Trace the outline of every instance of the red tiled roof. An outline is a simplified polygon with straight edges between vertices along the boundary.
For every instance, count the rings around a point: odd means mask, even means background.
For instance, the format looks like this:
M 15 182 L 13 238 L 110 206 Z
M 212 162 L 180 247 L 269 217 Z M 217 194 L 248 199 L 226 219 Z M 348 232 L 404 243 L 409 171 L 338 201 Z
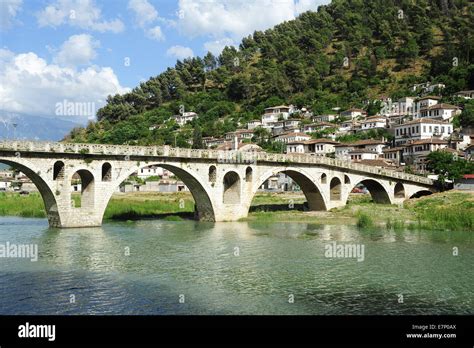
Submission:
M 467 174 L 463 175 L 463 178 L 466 179 L 474 179 L 474 174 Z

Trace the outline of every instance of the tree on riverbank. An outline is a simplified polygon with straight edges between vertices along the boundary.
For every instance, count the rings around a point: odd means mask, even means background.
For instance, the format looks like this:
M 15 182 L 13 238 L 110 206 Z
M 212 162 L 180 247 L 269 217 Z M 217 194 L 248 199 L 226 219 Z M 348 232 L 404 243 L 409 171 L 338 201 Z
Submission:
M 452 152 L 442 151 L 438 151 L 432 152 L 427 156 L 428 163 L 427 164 L 427 170 L 428 170 L 438 175 L 438 180 L 444 188 L 445 186 L 446 180 L 455 180 L 461 178 L 465 174 L 470 174 L 474 173 L 474 163 L 470 161 L 467 161 L 456 156 Z

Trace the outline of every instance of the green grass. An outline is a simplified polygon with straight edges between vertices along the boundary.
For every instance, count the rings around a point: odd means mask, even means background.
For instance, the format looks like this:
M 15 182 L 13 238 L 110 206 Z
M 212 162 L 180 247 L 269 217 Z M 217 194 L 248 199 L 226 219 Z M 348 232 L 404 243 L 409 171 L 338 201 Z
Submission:
M 374 226 L 374 222 L 370 216 L 364 213 L 360 212 L 358 215 L 357 219 L 357 223 L 356 223 L 358 228 L 365 229 L 373 228 Z
M 326 212 L 306 212 L 289 208 L 290 204 L 302 204 L 305 200 L 303 194 L 260 193 L 255 196 L 252 205 L 256 211 L 251 212 L 244 221 L 279 222 L 296 222 L 334 224 L 354 224 L 364 230 L 379 225 L 385 225 L 387 229 L 397 231 L 422 229 L 427 230 L 446 230 L 450 231 L 461 230 L 474 231 L 474 194 L 455 191 L 449 191 L 413 200 L 406 201 L 403 208 L 393 205 L 381 205 L 371 202 L 370 195 L 351 195 L 349 202 L 345 207 Z M 173 221 L 192 217 L 194 210 L 194 201 L 190 193 L 132 193 L 124 195 L 114 195 L 105 211 L 104 220 L 135 220 L 143 218 L 162 218 Z M 32 193 L 27 196 L 21 196 L 16 193 L 9 193 L 0 192 L 0 216 L 14 216 L 44 218 L 46 216 L 42 199 L 39 193 Z M 288 206 L 288 210 L 278 211 L 272 211 L 272 205 Z M 78 208 L 80 199 L 79 195 L 74 194 L 73 198 Z
M 0 216 L 17 216 L 35 218 L 42 218 L 46 217 L 46 215 L 43 201 L 39 193 L 33 193 L 29 195 L 22 196 L 17 193 L 10 193 L 0 192 Z

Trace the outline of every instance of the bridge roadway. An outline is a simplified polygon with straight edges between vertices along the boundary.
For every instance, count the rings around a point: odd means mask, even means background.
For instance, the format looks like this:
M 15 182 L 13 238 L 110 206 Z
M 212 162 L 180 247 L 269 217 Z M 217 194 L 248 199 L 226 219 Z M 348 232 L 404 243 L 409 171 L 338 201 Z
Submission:
M 274 154 L 261 152 L 220 151 L 177 148 L 166 146 L 136 146 L 23 141 L 0 141 L 0 161 L 25 173 L 37 187 L 44 201 L 50 226 L 63 228 L 100 226 L 109 200 L 122 182 L 132 174 L 147 166 L 156 165 L 169 170 L 182 180 L 190 190 L 195 201 L 195 219 L 207 221 L 233 221 L 246 217 L 254 195 L 264 182 L 276 173 L 285 173 L 299 185 L 306 198 L 309 210 L 327 210 L 345 205 L 353 188 L 360 183 L 366 186 L 375 202 L 385 204 L 398 204 L 412 197 L 436 192 L 433 180 L 424 177 L 372 166 L 368 166 L 341 160 L 304 154 Z M 82 185 L 80 208 L 72 200 L 72 178 L 76 173 L 80 176 Z

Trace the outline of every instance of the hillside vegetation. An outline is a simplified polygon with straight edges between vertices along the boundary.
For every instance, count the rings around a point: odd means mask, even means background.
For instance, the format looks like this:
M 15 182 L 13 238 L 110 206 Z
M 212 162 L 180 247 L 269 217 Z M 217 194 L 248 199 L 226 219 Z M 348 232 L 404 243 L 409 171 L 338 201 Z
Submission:
M 365 100 L 384 94 L 394 98 L 413 95 L 409 88 L 412 84 L 429 81 L 445 83 L 446 87 L 442 92 L 446 99 L 456 91 L 474 88 L 474 43 L 474 5 L 466 0 L 333 0 L 330 5 L 320 7 L 318 12 L 305 12 L 294 20 L 283 23 L 263 32 L 259 31 L 243 39 L 238 48 L 226 47 L 217 58 L 209 52 L 204 58 L 196 57 L 178 61 L 175 66 L 141 84 L 127 94 L 108 97 L 106 105 L 98 111 L 98 122 L 92 122 L 85 128 L 75 128 L 66 139 L 70 141 L 124 144 L 169 144 L 184 147 L 192 146 L 185 140 L 207 136 L 218 137 L 245 125 L 249 120 L 259 119 L 265 107 L 288 103 L 301 107 L 310 107 L 315 114 L 330 112 L 333 107 L 347 108 L 353 106 L 362 107 Z M 170 117 L 182 111 L 195 111 L 200 117 L 181 129 Z

